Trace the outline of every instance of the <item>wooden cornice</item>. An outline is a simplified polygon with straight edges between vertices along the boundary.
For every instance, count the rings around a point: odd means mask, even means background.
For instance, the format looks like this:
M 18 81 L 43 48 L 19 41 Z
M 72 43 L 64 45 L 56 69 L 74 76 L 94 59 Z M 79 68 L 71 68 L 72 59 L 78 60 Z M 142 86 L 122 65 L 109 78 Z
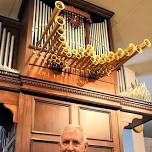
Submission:
M 91 90 L 81 88 L 54 82 L 41 80 L 36 78 L 28 77 L 22 75 L 9 72 L 3 71 L 0 70 L 0 87 L 1 91 L 3 89 L 7 90 L 20 92 L 27 93 L 40 96 L 44 95 L 48 96 L 48 97 L 53 95 L 56 96 L 73 100 L 78 101 L 79 101 L 79 103 L 83 102 L 88 103 L 113 109 L 117 109 L 123 111 L 140 114 L 152 116 L 152 103 L 150 102 L 146 102 L 126 97 L 119 96 Z
M 64 3 L 74 6 L 78 8 L 89 12 L 91 11 L 91 12 L 103 17 L 107 18 L 111 18 L 114 14 L 114 12 L 107 10 L 103 8 L 102 8 L 90 3 L 83 0 L 62 0 Z

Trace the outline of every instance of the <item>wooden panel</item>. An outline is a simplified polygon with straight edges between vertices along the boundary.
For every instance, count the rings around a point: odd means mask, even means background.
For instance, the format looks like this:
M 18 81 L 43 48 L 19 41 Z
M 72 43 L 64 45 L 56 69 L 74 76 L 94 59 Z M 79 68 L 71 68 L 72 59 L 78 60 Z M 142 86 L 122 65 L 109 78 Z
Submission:
M 35 78 L 35 77 L 40 79 L 55 82 L 67 85 L 75 86 L 76 87 L 80 87 L 84 89 L 87 89 L 95 91 L 103 92 L 108 93 L 115 94 L 114 74 L 113 72 L 111 76 L 107 76 L 95 81 L 87 78 L 72 74 L 62 72 L 61 74 L 57 74 L 50 70 L 50 69 L 39 67 L 40 66 L 29 65 L 28 68 L 28 72 L 27 76 Z M 41 62 L 40 60 L 39 58 L 37 62 Z
M 70 123 L 70 109 L 69 105 L 57 103 L 58 102 L 48 102 L 36 101 L 35 104 L 34 122 L 34 131 L 45 132 L 50 134 L 51 133 L 56 134 L 60 134 L 63 128 Z
M 18 103 L 19 95 L 20 94 L 16 93 L 13 92 L 0 90 L 0 94 L 1 94 L 0 98 L 0 102 L 8 104 L 12 104 L 17 105 Z
M 82 108 L 78 109 L 80 110 L 79 115 L 80 125 L 84 128 L 86 132 L 86 136 L 89 138 L 93 139 L 106 140 L 111 140 L 110 119 L 110 113 L 98 110 Z
M 58 145 L 56 143 L 50 142 L 36 141 L 32 141 L 31 144 L 31 152 L 59 152 L 58 149 Z
M 88 151 L 89 152 L 113 152 L 112 148 L 103 147 L 89 146 Z

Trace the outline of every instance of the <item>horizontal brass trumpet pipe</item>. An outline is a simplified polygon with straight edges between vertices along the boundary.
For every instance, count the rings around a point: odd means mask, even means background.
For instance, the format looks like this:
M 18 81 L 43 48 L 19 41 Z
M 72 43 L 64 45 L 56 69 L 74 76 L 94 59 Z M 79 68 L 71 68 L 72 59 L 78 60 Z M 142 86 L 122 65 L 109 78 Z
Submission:
M 115 53 L 115 59 L 118 60 L 122 58 L 123 58 L 124 54 L 124 50 L 120 48 L 118 48 L 118 49 Z
M 105 62 L 111 63 L 110 62 L 114 60 L 115 60 L 115 56 L 114 52 L 110 51 L 111 52 L 108 52 L 107 56 L 105 58 Z
M 44 31 L 41 36 L 39 41 L 37 43 L 37 48 L 38 46 L 41 42 L 43 38 L 52 24 L 54 20 L 65 7 L 64 3 L 60 1 L 56 1 L 55 3 L 55 7 L 49 20 L 48 23 L 45 28 Z
M 137 48 L 136 47 L 133 43 L 130 43 L 128 48 L 124 50 L 124 53 L 126 56 L 130 56 L 134 54 Z
M 151 46 L 151 42 L 147 39 L 144 39 L 144 41 L 136 46 L 137 48 L 137 52 L 140 53 L 141 53 L 144 48 L 149 47 Z
M 106 55 L 104 54 L 99 58 L 98 63 L 96 66 L 91 68 L 91 70 L 95 70 L 94 71 L 99 69 L 107 62 L 105 61 Z

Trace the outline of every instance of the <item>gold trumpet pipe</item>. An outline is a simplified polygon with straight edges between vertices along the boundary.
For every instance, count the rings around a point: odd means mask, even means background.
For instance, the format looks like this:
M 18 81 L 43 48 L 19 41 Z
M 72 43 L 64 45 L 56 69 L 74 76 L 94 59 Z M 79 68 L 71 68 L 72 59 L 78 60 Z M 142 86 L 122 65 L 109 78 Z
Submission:
M 130 56 L 134 54 L 137 48 L 136 47 L 133 43 L 130 43 L 128 48 L 124 50 L 124 53 L 126 56 Z
M 79 66 L 81 69 L 85 68 L 85 65 L 86 67 L 89 61 L 90 61 L 93 56 L 93 52 L 92 51 L 93 49 L 89 47 L 92 45 L 87 45 L 88 50 L 87 48 L 83 54 L 84 54 L 84 57 L 82 61 L 79 65 Z
M 73 62 L 73 67 L 76 68 L 77 68 L 77 65 L 79 61 L 80 61 L 83 56 L 81 52 L 79 52 L 75 54 L 74 57 L 75 58 Z
M 115 53 L 115 59 L 118 60 L 124 57 L 124 50 L 120 48 L 118 48 L 118 49 Z
M 100 58 L 101 57 L 97 56 L 93 58 L 92 62 L 89 66 L 88 68 L 90 69 L 95 68 L 95 65 L 96 67 L 99 63 Z
M 57 58 L 58 57 L 54 54 L 52 54 L 50 60 L 48 61 L 53 62 L 54 61 L 55 62 Z
M 143 51 L 141 50 L 147 47 L 150 47 L 151 46 L 151 42 L 147 39 L 144 39 L 144 41 L 136 46 L 137 50 L 136 51 L 140 53 Z
M 63 17 L 59 16 L 56 18 L 56 23 L 54 27 L 51 32 L 47 38 L 45 43 L 44 43 L 42 48 L 40 49 L 43 50 L 49 42 L 50 40 L 54 35 L 60 26 L 64 25 L 65 21 Z
M 58 55 L 58 51 L 62 45 L 62 43 L 66 42 L 65 41 L 65 38 L 62 36 L 60 36 L 58 40 L 58 44 L 57 42 L 55 48 L 54 46 L 54 51 L 57 52 Z
M 73 66 L 74 67 L 78 61 L 77 54 L 76 56 L 76 51 L 73 50 L 72 53 L 72 61 L 69 66 Z
M 62 54 L 64 49 L 67 48 L 69 48 L 67 42 L 63 42 L 61 46 L 60 45 L 60 49 L 58 49 L 58 51 L 57 55 L 61 55 Z
M 45 61 L 43 62 L 48 63 L 48 60 L 51 58 L 52 54 L 53 53 L 48 52 L 45 58 Z
M 90 70 L 98 70 L 99 69 L 106 63 L 105 60 L 106 55 L 102 55 L 99 60 L 98 62 L 99 62 L 97 66 L 94 67 Z
M 56 33 L 58 33 L 54 36 L 56 37 L 52 40 L 49 48 L 46 52 L 44 56 L 44 59 L 48 53 L 52 48 L 52 45 L 53 47 L 58 40 L 64 33 L 64 29 L 63 28 L 59 28 Z
M 85 52 L 84 54 L 85 50 L 82 46 L 80 49 L 79 47 L 79 52 L 81 53 L 81 57 L 78 62 L 77 62 L 75 66 L 77 66 L 74 68 L 77 68 L 81 62 L 85 59 Z
M 64 3 L 60 1 L 56 1 L 55 3 L 55 7 L 49 20 L 48 23 L 45 28 L 44 31 L 41 36 L 39 41 L 38 41 L 36 46 L 38 47 L 38 46 L 41 42 L 43 38 L 52 24 L 54 20 L 65 7 Z
M 114 59 L 115 61 L 115 56 L 114 52 L 110 51 L 111 52 L 108 52 L 107 56 L 105 58 L 105 62 L 109 63 L 113 61 Z
M 88 55 L 90 56 L 87 56 L 81 65 L 80 68 L 82 70 L 89 66 L 92 61 L 91 62 L 93 55 L 91 54 Z
M 51 49 L 51 46 L 54 46 L 57 41 L 58 41 L 61 36 L 63 36 L 64 32 L 64 29 L 63 28 L 59 28 L 57 31 L 55 36 L 53 40 L 52 40 L 50 45 L 51 45 L 49 49 Z

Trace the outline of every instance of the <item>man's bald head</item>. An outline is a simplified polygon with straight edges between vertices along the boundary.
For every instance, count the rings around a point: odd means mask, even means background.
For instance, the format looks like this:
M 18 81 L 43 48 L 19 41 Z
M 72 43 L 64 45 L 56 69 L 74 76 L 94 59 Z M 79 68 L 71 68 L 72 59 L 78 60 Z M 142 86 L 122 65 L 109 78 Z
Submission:
M 68 126 L 64 128 L 61 134 L 60 145 L 60 152 L 87 152 L 87 148 L 88 146 L 86 141 L 86 137 L 85 136 L 84 131 L 80 126 L 74 125 L 68 125 Z

